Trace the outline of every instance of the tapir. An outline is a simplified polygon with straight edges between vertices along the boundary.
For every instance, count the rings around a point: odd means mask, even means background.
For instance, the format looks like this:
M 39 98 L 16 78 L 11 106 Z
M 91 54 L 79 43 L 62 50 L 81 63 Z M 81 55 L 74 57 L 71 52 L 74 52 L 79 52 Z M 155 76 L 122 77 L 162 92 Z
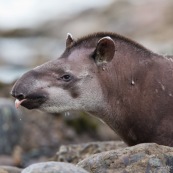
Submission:
M 66 45 L 65 50 L 59 58 L 51 60 L 27 72 L 17 80 L 12 89 L 11 93 L 16 99 L 15 103 L 16 107 L 23 106 L 29 109 L 38 109 L 52 113 L 59 113 L 69 111 L 81 111 L 95 116 L 102 120 L 107 124 L 130 146 L 142 143 L 155 143 L 169 146 L 173 146 L 173 60 L 173 56 L 165 56 L 157 54 L 138 43 L 130 39 L 115 33 L 103 32 L 99 32 L 82 37 L 78 39 L 74 39 L 71 34 L 67 34 Z

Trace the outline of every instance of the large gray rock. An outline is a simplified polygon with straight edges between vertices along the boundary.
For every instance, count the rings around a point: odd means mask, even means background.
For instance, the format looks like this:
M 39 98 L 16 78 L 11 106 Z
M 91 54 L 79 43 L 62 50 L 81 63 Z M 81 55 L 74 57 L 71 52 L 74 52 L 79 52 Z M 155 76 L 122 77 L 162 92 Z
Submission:
M 126 145 L 124 142 L 120 141 L 108 141 L 104 142 L 92 142 L 80 144 L 70 145 L 63 145 L 60 147 L 58 153 L 57 151 L 55 158 L 54 156 L 54 161 L 68 162 L 71 163 L 75 164 L 92 155 L 98 153 L 106 151 L 113 150 L 126 147 Z
M 81 168 L 75 166 L 75 165 L 67 163 L 59 162 L 42 162 L 44 163 L 39 163 L 31 165 L 22 171 L 22 173 L 88 173 L 88 172 Z
M 0 154 L 10 154 L 13 150 L 15 146 L 19 144 L 19 141 L 21 136 L 22 128 L 22 124 L 20 120 L 19 114 L 20 113 L 16 111 L 14 104 L 10 99 L 0 98 Z
M 125 149 L 114 150 L 93 155 L 93 156 L 87 158 L 77 164 L 77 166 L 81 167 L 87 170 L 88 172 L 93 173 L 157 173 L 173 173 L 173 148 L 159 145 L 152 143 L 148 143 L 150 144 L 141 144 L 131 147 L 123 148 Z

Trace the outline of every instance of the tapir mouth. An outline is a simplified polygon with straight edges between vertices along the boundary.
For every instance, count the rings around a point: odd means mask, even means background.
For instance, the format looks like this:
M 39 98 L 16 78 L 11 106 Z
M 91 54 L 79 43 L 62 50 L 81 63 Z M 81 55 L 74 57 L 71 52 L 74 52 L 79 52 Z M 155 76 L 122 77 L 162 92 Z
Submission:
M 40 95 L 36 94 L 29 95 L 25 97 L 20 98 L 22 97 L 20 96 L 21 97 L 17 96 L 16 96 L 12 94 L 14 98 L 15 97 L 16 98 L 15 103 L 15 107 L 18 109 L 20 105 L 28 109 L 35 109 L 40 107 L 47 99 L 48 98 L 44 95 Z

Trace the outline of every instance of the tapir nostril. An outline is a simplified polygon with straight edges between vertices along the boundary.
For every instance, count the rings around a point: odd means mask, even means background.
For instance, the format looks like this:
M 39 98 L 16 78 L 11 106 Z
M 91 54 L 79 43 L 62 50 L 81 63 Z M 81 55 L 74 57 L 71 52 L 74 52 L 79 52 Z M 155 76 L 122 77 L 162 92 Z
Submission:
M 21 93 L 16 95 L 15 94 L 15 98 L 20 99 L 18 100 L 22 100 L 26 97 Z

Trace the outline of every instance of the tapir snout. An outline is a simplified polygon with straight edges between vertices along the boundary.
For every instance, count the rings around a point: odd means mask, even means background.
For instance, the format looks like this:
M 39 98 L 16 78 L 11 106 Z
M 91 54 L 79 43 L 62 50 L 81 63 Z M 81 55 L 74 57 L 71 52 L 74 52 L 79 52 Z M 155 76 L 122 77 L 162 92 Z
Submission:
M 39 108 L 48 98 L 48 96 L 46 92 L 39 87 L 38 87 L 35 85 L 37 80 L 38 80 L 38 74 L 33 69 L 25 74 L 16 82 L 11 91 L 11 95 L 16 98 L 15 105 L 17 109 L 20 105 L 21 105 L 27 108 L 28 109 L 32 109 Z

